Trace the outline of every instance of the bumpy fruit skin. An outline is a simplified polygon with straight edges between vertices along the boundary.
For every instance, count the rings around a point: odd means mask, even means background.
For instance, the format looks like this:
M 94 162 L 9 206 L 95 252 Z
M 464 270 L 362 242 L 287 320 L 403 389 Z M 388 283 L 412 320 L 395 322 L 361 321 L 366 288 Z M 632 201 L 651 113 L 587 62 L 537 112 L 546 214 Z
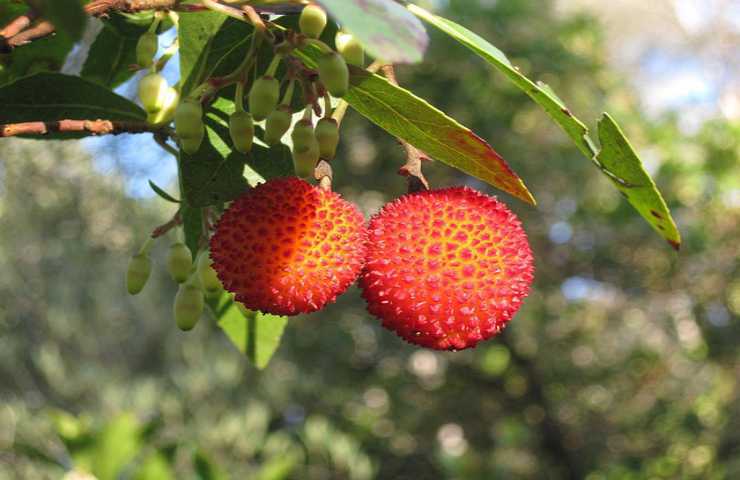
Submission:
M 176 323 L 179 328 L 184 331 L 188 331 L 195 327 L 200 318 L 204 308 L 204 297 L 203 292 L 198 286 L 188 283 L 180 285 L 175 297 L 173 308 L 173 312 Z
M 275 145 L 279 143 L 292 124 L 292 111 L 290 107 L 286 105 L 279 106 L 267 117 L 264 136 L 264 141 L 269 145 Z
M 406 195 L 385 206 L 370 222 L 367 263 L 359 282 L 371 313 L 381 319 L 385 327 L 394 331 L 409 343 L 440 350 L 456 350 L 473 347 L 479 342 L 497 334 L 513 316 L 528 293 L 533 277 L 533 259 L 526 235 L 518 219 L 506 206 L 495 199 L 467 187 L 456 187 Z
M 175 114 L 175 129 L 180 141 L 181 147 L 186 153 L 193 154 L 197 152 L 203 139 L 205 132 L 202 116 L 203 116 L 203 111 L 200 103 L 191 99 L 185 99 L 178 104 Z
M 135 295 L 141 292 L 146 284 L 150 275 L 151 269 L 151 259 L 145 254 L 140 253 L 132 257 L 129 263 L 126 280 L 127 280 L 127 290 L 130 295 Z
M 188 277 L 192 268 L 192 256 L 190 251 L 184 243 L 180 242 L 176 242 L 170 246 L 166 260 L 167 270 L 171 277 L 178 283 L 183 283 Z
M 320 147 L 315 134 L 313 126 L 310 120 L 302 119 L 295 124 L 291 137 L 293 142 L 292 155 L 296 175 L 303 178 L 310 178 L 320 158 Z
M 169 86 L 165 78 L 157 73 L 149 73 L 142 78 L 139 84 L 138 92 L 140 100 L 145 111 L 149 113 L 155 113 L 161 110 L 164 106 L 167 98 Z
M 235 149 L 242 153 L 248 153 L 252 148 L 254 133 L 254 125 L 252 117 L 249 112 L 237 111 L 230 116 L 229 123 L 229 129 L 231 138 Z
M 356 207 L 333 192 L 320 189 L 294 177 L 272 179 L 237 198 L 221 217 L 211 241 L 211 255 L 214 267 L 226 290 L 234 293 L 236 301 L 241 302 L 249 309 L 277 315 L 292 315 L 317 311 L 332 302 L 355 281 L 364 263 L 367 234 L 363 217 Z
M 347 92 L 349 88 L 349 72 L 347 64 L 344 58 L 336 52 L 330 52 L 321 57 L 318 62 L 318 68 L 319 76 L 322 82 L 331 95 L 338 97 L 343 97 Z
M 311 4 L 306 6 L 302 11 L 299 20 L 299 26 L 301 33 L 312 38 L 319 38 L 327 24 L 327 16 L 324 10 L 319 6 Z
M 158 48 L 158 39 L 156 34 L 152 32 L 146 32 L 140 36 L 136 46 L 136 52 L 137 64 L 142 67 L 148 68 L 153 64 L 153 60 Z
M 363 67 L 365 62 L 364 51 L 362 46 L 353 35 L 341 31 L 336 33 L 335 44 L 337 50 L 344 58 L 348 64 L 354 65 L 359 67 Z
M 327 160 L 331 160 L 335 157 L 337 148 L 339 141 L 339 130 L 337 121 L 335 119 L 324 117 L 318 121 L 315 130 L 315 135 L 319 145 L 320 157 Z
M 262 76 L 255 81 L 249 93 L 248 98 L 249 109 L 255 121 L 259 121 L 264 120 L 276 107 L 278 103 L 280 94 L 280 85 L 278 80 L 273 77 L 267 76 Z
M 201 284 L 206 293 L 213 294 L 221 291 L 223 287 L 218 277 L 216 272 L 212 266 L 212 261 L 206 252 L 199 257 L 197 269 Z

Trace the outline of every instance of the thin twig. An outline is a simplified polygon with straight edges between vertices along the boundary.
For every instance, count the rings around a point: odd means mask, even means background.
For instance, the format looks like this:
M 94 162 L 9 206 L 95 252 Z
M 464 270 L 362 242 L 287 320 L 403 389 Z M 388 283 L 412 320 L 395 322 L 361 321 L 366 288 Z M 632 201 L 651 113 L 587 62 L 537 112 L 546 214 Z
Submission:
M 153 230 L 151 234 L 151 238 L 156 238 L 160 237 L 164 235 L 168 232 L 182 223 L 182 217 L 179 209 L 173 217 L 173 218 L 164 224 L 157 227 Z
M 166 127 L 152 125 L 145 122 L 128 121 L 92 120 L 76 120 L 66 119 L 55 121 L 40 121 L 0 124 L 0 137 L 8 137 L 26 135 L 44 135 L 55 132 L 66 133 L 85 133 L 91 135 L 114 135 L 126 133 L 139 133 L 154 132 L 169 135 L 173 133 Z

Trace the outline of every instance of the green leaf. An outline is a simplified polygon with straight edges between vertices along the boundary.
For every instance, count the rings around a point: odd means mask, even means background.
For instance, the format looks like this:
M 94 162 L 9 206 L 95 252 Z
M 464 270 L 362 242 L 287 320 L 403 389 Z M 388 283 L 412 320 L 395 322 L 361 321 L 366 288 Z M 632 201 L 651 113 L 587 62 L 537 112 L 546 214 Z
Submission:
M 134 459 L 141 448 L 141 427 L 133 414 L 121 414 L 110 421 L 98 435 L 96 445 L 96 451 L 92 471 L 99 480 L 115 480 L 119 472 L 130 462 Z
M 318 0 L 320 4 L 327 10 L 330 15 L 361 42 L 368 53 L 375 58 L 391 63 L 417 63 L 421 61 L 428 44 L 428 37 L 423 25 L 399 4 L 392 0 Z
M 151 189 L 159 196 L 165 200 L 174 203 L 180 203 L 180 201 L 176 199 L 156 184 L 150 179 L 148 182 Z
M 552 90 L 549 86 L 541 82 L 535 83 L 523 75 L 511 63 L 503 52 L 481 37 L 467 29 L 449 20 L 431 13 L 413 4 L 409 4 L 407 8 L 416 15 L 442 31 L 486 60 L 504 74 L 519 88 L 543 108 L 547 113 L 567 134 L 571 138 L 586 157 L 592 159 L 595 152 L 584 137 L 588 133 L 588 129 L 581 121 L 574 117 L 568 109 Z
M 259 369 L 264 369 L 279 346 L 282 335 L 288 319 L 284 317 L 266 314 L 240 309 L 229 294 L 223 294 L 221 298 L 208 301 L 218 320 L 218 324 L 224 331 L 233 344 Z
M 90 49 L 80 75 L 82 77 L 112 89 L 129 79 L 135 73 L 128 67 L 136 62 L 136 52 L 137 38 L 122 36 L 112 28 L 104 26 L 98 34 Z
M 183 203 L 180 212 L 183 224 L 183 231 L 185 238 L 185 243 L 190 250 L 194 260 L 200 247 L 200 242 L 203 230 L 203 223 L 202 210 Z
M 229 478 L 227 474 L 206 455 L 202 450 L 198 449 L 193 456 L 193 461 L 196 475 L 198 480 L 226 480 Z
M 205 74 L 208 70 L 209 58 L 221 58 L 222 55 L 212 55 L 213 45 L 220 45 L 213 40 L 219 30 L 228 19 L 225 15 L 215 12 L 206 12 L 188 13 L 184 12 L 180 14 L 179 31 L 180 47 L 179 51 L 180 63 L 180 73 L 182 84 L 182 92 L 183 98 L 205 78 Z
M 617 177 L 612 179 L 614 184 L 633 206 L 650 224 L 655 230 L 665 238 L 672 247 L 679 250 L 681 242 L 680 234 L 663 198 L 654 182 L 644 168 L 640 159 L 618 125 L 608 114 L 604 113 L 598 124 L 598 135 L 602 147 L 597 156 L 598 160 L 608 172 L 613 172 Z
M 165 454 L 159 451 L 155 451 L 144 459 L 141 465 L 133 476 L 133 480 L 168 480 L 176 478 L 171 462 L 168 459 Z
M 639 160 L 619 129 L 610 117 L 606 114 L 599 123 L 599 137 L 602 142 L 602 150 L 597 155 L 597 150 L 585 124 L 575 117 L 563 102 L 548 85 L 541 82 L 534 83 L 518 71 L 501 51 L 481 37 L 467 29 L 449 20 L 431 13 L 413 4 L 408 4 L 407 8 L 421 18 L 439 29 L 486 60 L 500 71 L 545 110 L 548 115 L 563 129 L 586 158 L 593 161 L 597 166 L 620 190 L 641 215 L 676 249 L 680 243 L 680 236 L 662 197 L 650 176 L 644 171 Z M 639 194 L 633 194 L 636 187 L 642 189 Z M 603 137 L 610 142 L 608 146 L 603 144 Z
M 48 19 L 55 27 L 57 31 L 66 35 L 75 41 L 80 39 L 87 23 L 87 16 L 83 9 L 79 0 L 34 0 L 29 3 L 40 13 L 42 17 Z
M 68 54 L 74 45 L 73 41 L 65 35 L 53 35 L 38 39 L 19 48 L 15 48 L 9 55 L 3 57 L 0 66 L 0 85 L 4 85 L 26 76 L 45 71 L 59 71 L 62 67 Z M 8 7 L 8 13 L 14 13 L 13 17 L 7 18 L 8 21 L 15 16 L 24 12 Z
M 0 112 L 0 123 L 11 123 L 37 121 L 53 121 L 65 119 L 103 119 L 117 121 L 141 121 L 146 119 L 146 113 L 134 103 L 101 86 L 78 77 L 54 73 L 42 73 L 24 78 L 0 88 L 0 105 L 4 105 Z M 68 134 L 49 134 L 43 138 L 71 138 Z

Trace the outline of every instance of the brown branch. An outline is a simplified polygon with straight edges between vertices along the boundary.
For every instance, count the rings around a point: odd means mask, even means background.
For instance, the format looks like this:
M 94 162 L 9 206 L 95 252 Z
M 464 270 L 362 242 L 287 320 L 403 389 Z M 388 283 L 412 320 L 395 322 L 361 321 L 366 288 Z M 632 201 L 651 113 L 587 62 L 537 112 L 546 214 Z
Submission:
M 153 230 L 151 234 L 151 238 L 155 239 L 164 235 L 174 228 L 182 224 L 182 218 L 180 210 L 178 210 L 173 217 L 173 218 L 164 224 L 157 227 Z
M 406 152 L 406 163 L 399 169 L 398 173 L 408 178 L 409 192 L 412 192 L 430 189 L 429 184 L 422 172 L 422 161 L 430 161 L 430 158 L 423 152 L 402 139 L 398 139 L 399 143 L 402 145 Z M 381 66 L 380 69 L 391 84 L 399 86 L 393 65 L 387 64 Z
M 54 121 L 40 121 L 4 124 L 0 124 L 0 138 L 24 135 L 44 135 L 55 132 L 68 133 L 77 133 L 82 132 L 92 135 L 103 135 L 110 134 L 115 135 L 125 133 L 146 133 L 146 132 L 171 134 L 168 128 L 151 125 L 145 122 L 127 121 L 93 120 L 67 120 Z
M 29 26 L 37 16 L 34 10 L 32 10 L 17 17 L 0 30 L 0 37 L 3 37 L 7 39 L 16 35 Z
M 42 21 L 34 26 L 25 30 L 6 40 L 7 45 L 11 48 L 26 44 L 36 39 L 47 36 L 54 32 L 55 28 L 49 21 Z

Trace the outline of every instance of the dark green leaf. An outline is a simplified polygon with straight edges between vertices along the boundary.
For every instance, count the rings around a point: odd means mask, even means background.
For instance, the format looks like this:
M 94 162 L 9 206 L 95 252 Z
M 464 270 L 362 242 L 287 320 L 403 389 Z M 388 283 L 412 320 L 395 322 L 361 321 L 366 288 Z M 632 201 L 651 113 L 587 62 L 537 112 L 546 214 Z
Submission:
M 203 231 L 203 223 L 202 210 L 183 203 L 180 212 L 183 224 L 183 231 L 185 238 L 185 243 L 190 250 L 194 260 L 200 248 L 200 243 Z
M 359 40 L 371 56 L 392 63 L 417 63 L 421 61 L 428 44 L 428 36 L 422 24 L 399 4 L 392 0 L 318 0 L 328 13 Z
M 137 105 L 101 86 L 78 77 L 52 73 L 42 73 L 24 78 L 0 88 L 0 105 L 4 105 L 0 112 L 0 123 L 10 123 L 36 121 L 52 121 L 66 119 L 102 119 L 122 121 L 143 121 L 146 117 L 144 111 Z M 51 134 L 43 138 L 70 138 L 59 134 Z
M 137 38 L 122 36 L 113 29 L 105 26 L 98 34 L 90 49 L 80 75 L 82 77 L 110 88 L 114 88 L 129 79 L 135 73 L 128 67 L 136 62 L 136 52 Z
M 179 203 L 181 202 L 170 195 L 164 190 L 157 185 L 151 180 L 149 180 L 149 185 L 152 190 L 159 196 L 165 200 L 174 203 Z
M 79 0 L 32 0 L 30 3 L 36 10 L 40 12 L 41 16 L 49 20 L 55 27 L 57 31 L 63 33 L 73 40 L 77 40 L 81 37 L 86 25 L 87 20 L 87 16 L 83 9 Z
M 10 55 L 4 57 L 0 66 L 0 85 L 4 85 L 15 81 L 20 78 L 41 72 L 52 72 L 61 70 L 67 56 L 75 44 L 69 37 L 62 35 L 55 35 L 37 39 L 30 43 L 14 49 Z
M 203 451 L 199 449 L 193 454 L 193 461 L 196 475 L 198 480 L 225 480 L 229 478 L 227 474 L 210 459 Z
M 180 47 L 179 51 L 180 61 L 180 72 L 182 84 L 182 93 L 184 97 L 203 80 L 208 69 L 209 58 L 214 58 L 211 54 L 214 44 L 213 39 L 219 30 L 228 18 L 220 13 L 212 12 L 198 12 L 196 13 L 184 13 L 180 14 L 179 29 Z
M 264 369 L 279 346 L 284 329 L 288 321 L 287 317 L 276 316 L 240 309 L 229 294 L 224 293 L 219 299 L 210 300 L 209 304 L 217 317 L 218 325 L 223 329 L 227 336 L 242 353 L 246 355 L 258 369 Z
M 651 225 L 660 234 L 676 249 L 680 248 L 681 240 L 679 232 L 663 198 L 652 179 L 645 170 L 640 159 L 618 125 L 608 114 L 604 113 L 598 124 L 598 135 L 602 147 L 596 158 L 609 173 L 613 172 L 616 177 L 612 179 L 614 184 L 633 206 Z

